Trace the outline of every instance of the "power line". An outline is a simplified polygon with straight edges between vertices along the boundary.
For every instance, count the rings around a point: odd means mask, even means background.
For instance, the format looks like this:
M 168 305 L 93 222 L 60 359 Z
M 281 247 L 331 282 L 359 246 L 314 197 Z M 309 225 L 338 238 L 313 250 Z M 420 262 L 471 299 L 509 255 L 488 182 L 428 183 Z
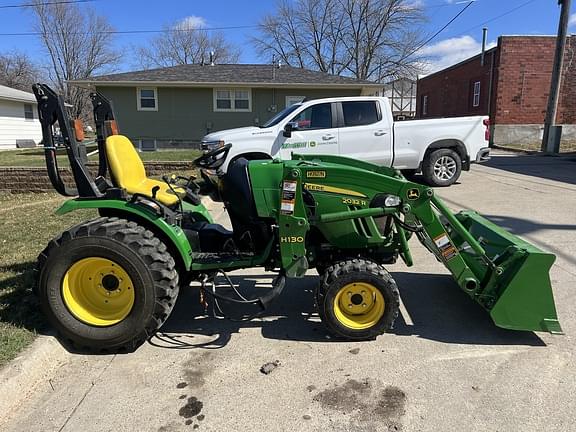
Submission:
M 56 5 L 63 4 L 71 4 L 84 3 L 93 2 L 99 0 L 63 0 L 61 1 L 48 2 L 34 3 L 23 4 L 11 5 L 4 5 L 0 6 L 0 9 L 17 8 L 24 8 L 34 6 Z
M 446 24 L 430 37 L 410 54 L 411 55 L 425 46 L 429 43 L 434 39 L 442 32 L 453 22 L 469 8 L 474 2 L 473 0 L 472 0 L 461 10 L 449 21 Z
M 469 32 L 472 30 L 476 29 L 494 21 L 495 21 L 505 16 L 509 15 L 526 6 L 530 4 L 535 2 L 537 0 L 529 0 L 501 14 L 491 18 L 464 31 L 455 35 L 456 36 L 458 36 Z
M 254 28 L 259 27 L 256 25 L 245 25 L 241 26 L 214 27 L 194 28 L 182 28 L 148 30 L 121 30 L 99 31 L 95 33 L 102 34 L 140 34 L 161 33 L 165 33 L 199 31 L 229 30 L 240 29 Z M 0 33 L 0 36 L 37 36 L 43 34 L 39 32 L 25 32 L 21 33 Z M 77 34 L 87 34 L 84 32 L 74 33 Z M 88 1 L 96 1 L 94 0 L 85 0 Z

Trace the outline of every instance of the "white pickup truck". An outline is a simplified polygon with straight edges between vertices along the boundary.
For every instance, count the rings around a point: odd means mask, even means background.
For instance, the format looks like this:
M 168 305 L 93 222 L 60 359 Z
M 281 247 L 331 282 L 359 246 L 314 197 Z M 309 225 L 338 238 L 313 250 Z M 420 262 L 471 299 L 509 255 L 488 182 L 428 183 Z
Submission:
M 302 154 L 323 154 L 340 155 L 400 169 L 409 174 L 421 172 L 426 182 L 433 186 L 447 186 L 454 183 L 459 177 L 462 169 L 469 170 L 471 163 L 489 160 L 489 117 L 479 116 L 394 122 L 388 98 L 382 97 L 342 97 L 306 101 L 289 106 L 260 127 L 248 127 L 218 131 L 205 136 L 202 141 L 203 150 L 213 150 L 228 144 L 233 144 L 219 171 L 225 172 L 230 162 L 241 157 L 251 160 L 273 158 L 289 159 L 292 152 Z

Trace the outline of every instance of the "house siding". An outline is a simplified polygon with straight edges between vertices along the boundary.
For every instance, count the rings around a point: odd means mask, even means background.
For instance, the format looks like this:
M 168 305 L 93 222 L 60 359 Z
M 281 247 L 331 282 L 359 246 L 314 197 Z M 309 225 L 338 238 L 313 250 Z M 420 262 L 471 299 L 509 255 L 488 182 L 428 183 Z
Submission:
M 9 148 L 16 148 L 16 140 L 33 140 L 36 144 L 40 143 L 42 136 L 41 127 L 38 118 L 37 107 L 35 103 L 30 103 L 33 107 L 34 120 L 26 120 L 24 116 L 24 102 L 20 102 L 5 100 L 0 100 L 0 148 L 4 149 Z
M 135 141 L 139 139 L 155 139 L 159 141 L 180 141 L 186 143 L 199 142 L 206 133 L 225 129 L 262 124 L 285 107 L 286 96 L 304 96 L 310 99 L 339 96 L 360 96 L 361 89 L 292 89 L 252 88 L 252 112 L 214 112 L 213 88 L 165 87 L 158 87 L 158 111 L 137 111 L 137 87 L 117 87 L 97 85 L 97 90 L 112 102 L 121 133 Z M 271 109 L 273 105 L 277 106 L 275 112 Z

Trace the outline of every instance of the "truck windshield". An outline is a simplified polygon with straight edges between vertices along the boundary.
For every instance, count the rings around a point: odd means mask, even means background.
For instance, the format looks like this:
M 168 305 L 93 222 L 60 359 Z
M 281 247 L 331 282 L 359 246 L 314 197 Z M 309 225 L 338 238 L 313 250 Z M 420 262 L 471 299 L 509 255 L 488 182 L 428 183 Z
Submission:
M 276 125 L 286 117 L 296 110 L 298 108 L 302 105 L 300 103 L 298 104 L 294 104 L 286 108 L 277 114 L 265 123 L 264 124 L 259 127 L 261 128 L 266 128 L 271 127 Z

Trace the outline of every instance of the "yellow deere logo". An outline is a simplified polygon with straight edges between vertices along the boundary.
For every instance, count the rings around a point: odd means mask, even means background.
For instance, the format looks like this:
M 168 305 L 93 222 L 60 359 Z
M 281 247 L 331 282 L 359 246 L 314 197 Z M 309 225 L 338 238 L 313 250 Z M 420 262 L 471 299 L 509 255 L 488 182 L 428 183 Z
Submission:
M 415 200 L 419 198 L 420 193 L 418 189 L 414 188 L 408 190 L 407 195 L 408 199 L 413 200 Z

